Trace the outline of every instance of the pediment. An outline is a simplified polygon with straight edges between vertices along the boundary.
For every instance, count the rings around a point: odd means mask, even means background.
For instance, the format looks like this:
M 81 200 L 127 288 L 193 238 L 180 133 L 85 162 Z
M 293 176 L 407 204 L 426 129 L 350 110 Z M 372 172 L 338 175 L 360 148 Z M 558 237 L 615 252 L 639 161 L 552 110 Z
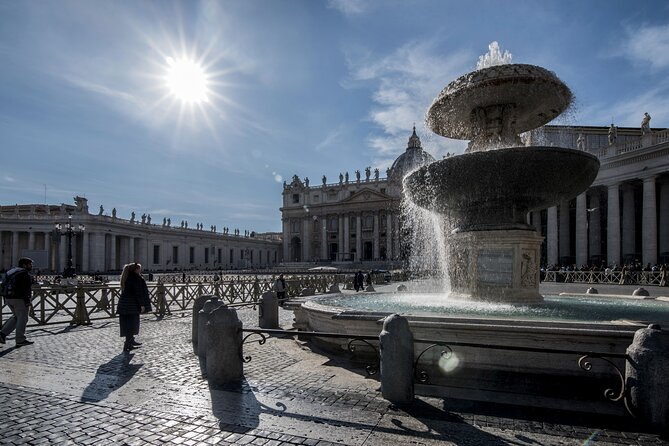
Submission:
M 356 192 L 349 197 L 341 201 L 340 203 L 365 203 L 371 201 L 382 201 L 391 199 L 391 197 L 386 194 L 370 189 L 365 188 L 361 190 Z

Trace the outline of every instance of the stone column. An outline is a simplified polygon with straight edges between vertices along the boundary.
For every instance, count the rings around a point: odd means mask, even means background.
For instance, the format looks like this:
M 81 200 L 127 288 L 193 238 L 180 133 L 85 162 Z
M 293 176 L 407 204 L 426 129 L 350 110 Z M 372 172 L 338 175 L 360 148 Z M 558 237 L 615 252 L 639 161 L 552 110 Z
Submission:
M 380 257 L 380 249 L 379 247 L 380 243 L 379 222 L 379 218 L 378 211 L 375 211 L 373 218 L 373 259 L 377 261 Z
M 635 211 L 634 190 L 633 186 L 629 184 L 625 184 L 622 189 L 623 191 L 623 201 L 622 224 L 622 250 L 623 258 L 627 255 L 636 253 L 635 238 L 636 229 L 635 226 Z
M 357 212 L 356 219 L 356 253 L 355 260 L 358 261 L 362 260 L 362 233 L 361 218 L 361 214 Z
M 588 238 L 589 242 L 589 250 L 590 256 L 601 256 L 601 222 L 600 199 L 598 190 L 594 190 L 590 197 L 590 211 L 588 211 L 588 224 L 589 234 Z
M 128 257 L 130 262 L 134 262 L 137 261 L 135 251 L 135 238 L 131 236 L 129 237 L 128 238 Z
M 643 178 L 643 190 L 642 233 L 642 259 L 644 266 L 648 263 L 654 266 L 657 262 L 657 225 L 656 198 L 655 177 Z
M 303 219 L 303 239 L 302 250 L 303 256 L 302 261 L 308 262 L 311 261 L 311 239 L 312 239 L 311 235 L 312 219 L 309 215 Z
M 350 236 L 349 227 L 350 217 L 347 213 L 344 216 L 344 252 L 348 254 L 349 252 L 350 254 Z
M 28 249 L 30 250 L 34 250 L 35 248 L 35 232 L 33 231 L 29 231 L 28 240 Z
M 67 261 L 68 241 L 67 236 L 62 235 L 64 236 L 60 236 L 59 242 L 59 246 L 58 263 L 57 271 L 61 273 L 63 272 L 67 265 Z
M 394 227 L 393 236 L 393 252 L 398 259 L 400 255 L 400 230 L 399 215 L 395 214 L 393 216 L 393 229 Z
M 109 265 L 109 269 L 117 269 L 118 267 L 117 263 L 116 242 L 116 235 L 114 234 L 110 234 L 110 246 L 109 259 L 110 263 Z
M 282 224 L 283 222 L 283 256 L 284 260 L 290 260 L 289 244 L 290 232 L 289 223 L 289 219 L 283 219 Z M 188 263 L 183 263 L 186 264 Z
M 659 222 L 659 252 L 669 252 L 669 181 L 665 181 L 660 184 Z
M 563 257 L 571 256 L 570 242 L 571 238 L 570 227 L 570 217 L 569 202 L 565 200 L 560 202 L 559 211 L 559 222 L 558 245 L 558 250 L 559 260 L 561 261 Z
M 608 186 L 608 194 L 607 203 L 608 207 L 607 212 L 607 261 L 609 265 L 615 264 L 620 265 L 620 214 L 619 191 L 619 184 L 617 184 Z
M 343 247 L 345 246 L 344 241 L 344 216 L 340 214 L 338 217 L 338 259 L 336 260 L 341 260 L 343 259 L 342 254 L 343 253 L 345 248 Z
M 13 231 L 12 234 L 12 243 L 10 265 L 14 266 L 18 266 L 19 254 L 19 232 L 17 231 Z
M 81 263 L 82 271 L 89 272 L 90 242 L 90 233 L 85 231 L 83 232 L 82 251 L 82 261 Z
M 387 260 L 393 259 L 392 240 L 393 229 L 392 224 L 392 216 L 390 212 L 387 212 L 386 217 L 386 256 Z
M 326 215 L 321 218 L 321 248 L 320 259 L 324 260 L 328 259 L 328 246 L 327 227 L 327 223 L 328 219 Z M 269 258 L 268 263 L 269 265 Z
M 586 191 L 577 196 L 576 201 L 575 250 L 577 268 L 588 263 L 588 236 L 587 231 L 588 227 L 587 216 L 587 198 Z
M 547 209 L 547 215 L 547 266 L 558 265 L 558 226 L 557 207 L 554 206 Z

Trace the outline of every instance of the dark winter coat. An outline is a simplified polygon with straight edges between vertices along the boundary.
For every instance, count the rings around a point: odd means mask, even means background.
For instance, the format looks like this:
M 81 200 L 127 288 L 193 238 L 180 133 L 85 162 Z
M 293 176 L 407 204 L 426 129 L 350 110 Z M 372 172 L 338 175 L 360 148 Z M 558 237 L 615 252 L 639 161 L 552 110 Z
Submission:
M 21 299 L 25 301 L 26 305 L 30 305 L 32 294 L 32 278 L 26 269 L 17 267 L 11 269 L 7 272 L 7 276 L 14 275 L 14 292 L 13 299 Z
M 116 313 L 120 315 L 140 314 L 140 307 L 144 306 L 145 312 L 151 311 L 151 303 L 147 285 L 142 276 L 136 273 L 130 273 L 127 278 L 119 300 Z

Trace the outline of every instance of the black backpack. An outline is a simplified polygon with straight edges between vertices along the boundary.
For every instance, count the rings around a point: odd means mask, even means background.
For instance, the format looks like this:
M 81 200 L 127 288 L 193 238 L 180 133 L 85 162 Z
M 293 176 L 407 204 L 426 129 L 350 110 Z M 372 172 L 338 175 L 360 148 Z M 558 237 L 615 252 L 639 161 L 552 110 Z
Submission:
M 10 299 L 14 298 L 15 290 L 16 276 L 21 271 L 16 271 L 11 274 L 6 274 L 5 277 L 0 285 L 0 296 L 6 299 Z

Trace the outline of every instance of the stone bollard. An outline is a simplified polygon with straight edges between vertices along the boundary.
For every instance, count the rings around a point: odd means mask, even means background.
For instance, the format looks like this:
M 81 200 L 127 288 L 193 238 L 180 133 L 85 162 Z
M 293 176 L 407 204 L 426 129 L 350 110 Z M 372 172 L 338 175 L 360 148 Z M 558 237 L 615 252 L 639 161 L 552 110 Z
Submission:
M 260 297 L 259 304 L 259 327 L 266 329 L 279 329 L 279 310 L 278 299 L 273 292 L 266 292 Z
M 669 368 L 669 332 L 661 329 L 659 324 L 651 324 L 647 328 L 636 331 L 632 344 L 628 347 L 627 352 L 629 359 L 626 364 L 626 384 L 630 403 L 637 419 L 649 426 L 652 430 L 669 436 L 669 376 L 667 372 Z
M 206 355 L 206 374 L 210 385 L 223 386 L 230 384 L 243 378 L 242 323 L 238 318 L 236 310 L 223 305 L 216 309 L 210 314 L 206 327 L 208 341 Z
M 328 293 L 340 293 L 341 291 L 339 287 L 338 283 L 335 283 L 331 285 L 328 291 Z
M 401 284 L 397 286 L 397 292 L 407 292 L 408 290 L 406 286 L 407 285 Z
M 380 344 L 381 391 L 384 398 L 394 404 L 398 405 L 411 403 L 414 398 L 414 349 L 413 336 L 406 318 L 398 315 L 394 314 L 385 318 L 382 331 L 379 336 Z
M 199 312 L 202 308 L 205 302 L 210 299 L 217 296 L 211 295 L 201 295 L 194 299 L 192 318 L 192 334 L 191 339 L 193 346 L 193 350 L 194 354 L 198 355 L 198 322 Z
M 205 302 L 198 314 L 198 346 L 197 355 L 202 359 L 206 359 L 207 345 L 208 341 L 206 329 L 206 325 L 212 311 L 223 305 L 223 303 L 217 296 L 213 296 Z
M 589 287 L 586 291 L 586 294 L 598 294 L 598 290 L 597 289 L 593 287 Z
M 365 288 L 366 293 L 367 292 L 375 292 L 375 289 L 373 285 L 371 284 L 369 285 Z
M 650 296 L 650 294 L 647 290 L 642 287 L 638 287 L 640 288 L 635 289 L 632 294 L 634 296 Z
M 311 287 L 306 287 L 301 291 L 300 296 L 314 296 L 315 294 L 315 289 Z

